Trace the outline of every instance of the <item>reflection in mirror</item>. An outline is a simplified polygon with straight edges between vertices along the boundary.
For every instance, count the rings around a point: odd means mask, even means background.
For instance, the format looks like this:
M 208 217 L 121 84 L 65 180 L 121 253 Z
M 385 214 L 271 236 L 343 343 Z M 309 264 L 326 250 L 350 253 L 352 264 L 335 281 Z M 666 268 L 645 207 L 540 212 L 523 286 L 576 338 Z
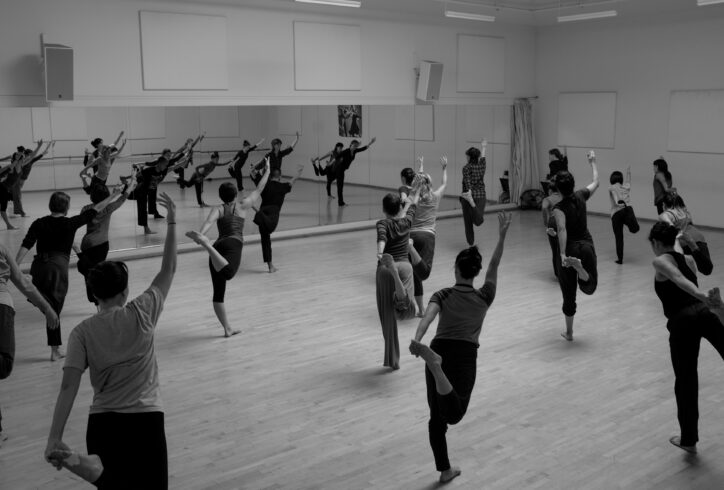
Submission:
M 442 182 L 441 156 L 447 156 L 447 187 L 440 205 L 441 212 L 459 209 L 466 150 L 488 140 L 485 181 L 488 203 L 506 199 L 504 178 L 510 162 L 510 105 L 491 106 L 413 105 L 403 106 L 367 105 L 327 105 L 323 106 L 165 107 L 100 107 L 0 108 L 0 157 L 12 154 L 19 145 L 33 149 L 39 140 L 56 142 L 22 180 L 22 211 L 10 202 L 8 212 L 10 224 L 19 230 L 2 231 L 0 240 L 11 250 L 17 250 L 33 220 L 48 214 L 48 201 L 53 190 L 63 190 L 71 196 L 70 217 L 91 201 L 80 177 L 87 148 L 92 163 L 99 155 L 90 143 L 101 137 L 104 145 L 115 143 L 118 149 L 127 140 L 108 172 L 107 183 L 110 187 L 131 174 L 134 163 L 141 166 L 157 160 L 166 148 L 185 166 L 169 172 L 157 188 L 170 194 L 179 204 L 180 230 L 199 230 L 209 211 L 204 205 L 219 204 L 218 189 L 221 182 L 241 183 L 243 196 L 255 188 L 249 172 L 270 152 L 272 139 L 280 139 L 282 181 L 289 181 L 296 175 L 298 166 L 304 166 L 301 175 L 285 198 L 276 231 L 380 219 L 382 199 L 387 192 L 397 192 L 401 185 L 401 171 L 407 167 L 419 170 L 418 158 L 423 158 L 424 171 L 429 174 L 436 189 Z M 139 201 L 130 200 L 113 213 L 109 235 L 111 251 L 161 245 L 166 221 L 154 217 L 154 208 L 147 202 L 141 217 Z M 259 234 L 258 226 L 250 218 L 245 224 L 245 234 Z M 185 143 L 190 138 L 192 143 L 201 133 L 205 135 L 190 152 Z M 291 153 L 284 151 L 295 142 L 297 132 L 300 136 Z M 81 242 L 85 229 L 76 234 L 76 244 Z M 360 142 L 351 159 L 353 141 Z M 88 177 L 92 177 L 98 166 L 88 169 Z M 339 143 L 342 153 L 333 153 Z

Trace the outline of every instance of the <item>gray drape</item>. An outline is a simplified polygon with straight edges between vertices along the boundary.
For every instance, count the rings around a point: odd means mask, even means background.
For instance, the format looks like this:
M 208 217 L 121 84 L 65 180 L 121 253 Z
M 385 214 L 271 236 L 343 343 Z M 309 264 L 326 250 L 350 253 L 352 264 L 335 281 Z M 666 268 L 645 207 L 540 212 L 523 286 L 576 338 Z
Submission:
M 521 194 L 528 189 L 540 189 L 539 169 L 537 162 L 536 146 L 533 125 L 532 107 L 529 99 L 516 99 L 512 107 L 511 126 L 511 171 L 510 194 L 511 202 L 518 203 Z

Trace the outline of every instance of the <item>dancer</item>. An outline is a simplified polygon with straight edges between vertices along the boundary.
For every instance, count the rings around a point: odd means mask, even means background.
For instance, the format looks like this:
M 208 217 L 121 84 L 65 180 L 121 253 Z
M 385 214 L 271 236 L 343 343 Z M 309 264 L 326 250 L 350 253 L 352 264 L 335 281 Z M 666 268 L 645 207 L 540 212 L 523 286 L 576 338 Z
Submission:
M 414 295 L 418 310 L 418 315 L 422 316 L 424 310 L 423 297 L 423 283 L 430 275 L 434 257 L 436 233 L 436 214 L 445 189 L 447 184 L 447 156 L 441 156 L 440 161 L 442 169 L 442 183 L 436 190 L 432 190 L 432 181 L 429 174 L 424 173 L 422 156 L 420 160 L 420 169 L 418 174 L 419 184 L 419 197 L 412 226 L 410 230 L 410 238 L 414 244 L 410 251 L 413 273 Z M 406 196 L 412 191 L 412 186 Z
M 441 472 L 439 482 L 447 483 L 462 473 L 459 467 L 451 466 L 448 456 L 446 437 L 447 427 L 461 421 L 467 410 L 476 378 L 476 362 L 480 335 L 485 316 L 495 297 L 497 288 L 497 272 L 503 253 L 505 238 L 513 216 L 500 211 L 498 215 L 499 225 L 499 239 L 489 263 L 483 286 L 476 290 L 473 285 L 475 278 L 482 269 L 482 258 L 476 245 L 458 253 L 455 263 L 455 286 L 437 291 L 432 297 L 409 348 L 412 354 L 423 358 L 426 363 L 425 373 L 430 414 L 429 425 L 429 438 L 437 471 Z M 429 347 L 421 342 L 430 325 L 439 313 L 440 317 L 436 333 Z
M 343 197 L 344 181 L 345 173 L 350 167 L 355 158 L 356 154 L 365 151 L 373 145 L 376 140 L 376 137 L 372 137 L 366 146 L 359 146 L 359 141 L 353 139 L 350 143 L 350 146 L 339 154 L 339 159 L 337 164 L 336 173 L 337 189 L 338 195 L 337 197 L 339 206 L 347 206 Z
M 58 316 L 48 303 L 22 272 L 14 259 L 5 246 L 0 244 L 0 380 L 5 379 L 11 374 L 14 365 L 15 349 L 15 340 L 14 325 L 15 313 L 13 300 L 8 285 L 9 279 L 25 297 L 46 316 L 46 328 L 52 330 L 58 328 Z M 2 414 L 0 410 L 0 447 L 7 438 L 7 434 L 2 428 Z
M 224 336 L 228 338 L 241 332 L 241 330 L 231 328 L 227 316 L 224 302 L 226 286 L 226 282 L 232 279 L 239 269 L 243 245 L 243 229 L 247 212 L 260 197 L 267 183 L 270 173 L 267 161 L 267 168 L 255 190 L 247 196 L 236 202 L 238 192 L 233 183 L 222 183 L 219 188 L 219 196 L 224 204 L 220 206 L 215 206 L 209 214 L 200 231 L 191 231 L 185 234 L 205 249 L 209 254 L 209 267 L 211 275 L 213 288 L 213 297 L 212 302 L 214 311 L 224 330 Z M 212 244 L 206 234 L 215 222 L 218 229 L 218 239 Z
M 278 138 L 272 139 L 271 144 L 272 148 L 270 152 L 266 154 L 264 158 L 251 169 L 251 178 L 256 186 L 261 178 L 261 172 L 264 168 L 266 164 L 266 158 L 269 158 L 271 171 L 272 170 L 278 169 L 281 176 L 281 167 L 283 158 L 291 153 L 299 141 L 299 132 L 296 132 L 294 141 L 283 150 L 281 149 L 282 141 Z
M 610 179 L 609 195 L 611 202 L 611 219 L 615 240 L 617 260 L 615 261 L 618 265 L 623 263 L 623 252 L 624 248 L 623 239 L 623 229 L 625 224 L 631 233 L 637 233 L 640 228 L 633 209 L 630 204 L 631 175 L 630 168 L 628 166 L 625 181 L 621 172 L 615 171 L 611 174 Z
M 33 165 L 47 154 L 50 149 L 54 147 L 56 141 L 49 141 L 42 153 L 32 156 L 33 154 L 32 150 L 26 149 L 24 153 L 25 159 L 21 165 L 21 169 L 19 177 L 16 181 L 12 189 L 13 203 L 13 213 L 22 217 L 27 217 L 22 205 L 22 189 L 30 174 Z
M 182 190 L 183 188 L 194 186 L 196 195 L 197 203 L 200 207 L 206 207 L 206 205 L 202 198 L 204 180 L 211 174 L 216 167 L 229 165 L 233 160 L 230 160 L 219 164 L 219 153 L 215 151 L 210 155 L 210 162 L 196 167 L 190 179 L 186 181 L 179 177 L 179 184 Z
M 560 252 L 558 244 L 558 239 L 556 235 L 556 225 L 553 217 L 552 212 L 555 207 L 563 198 L 555 185 L 555 175 L 549 179 L 548 194 L 541 202 L 542 217 L 546 234 L 552 254 L 552 260 L 554 275 L 558 278 L 561 265 Z
M 408 254 L 413 247 L 409 243 L 410 230 L 414 221 L 416 204 L 419 198 L 419 190 L 416 185 L 409 199 L 403 204 L 398 194 L 389 193 L 383 198 L 382 205 L 385 218 L 376 222 L 377 236 L 377 253 L 378 263 L 376 273 L 376 300 L 385 346 L 383 365 L 394 370 L 399 369 L 399 344 L 397 328 L 397 320 L 405 320 L 415 317 L 413 270 Z
M 241 150 L 239 150 L 232 161 L 233 167 L 229 165 L 228 169 L 229 173 L 236 181 L 238 191 L 240 192 L 244 189 L 243 184 L 243 180 L 242 169 L 246 162 L 251 151 L 255 151 L 263 142 L 265 138 L 261 138 L 256 144 L 252 145 L 246 140 L 243 141 L 243 145 Z
M 328 201 L 334 199 L 334 197 L 331 193 L 331 185 L 337 178 L 337 174 L 338 168 L 341 164 L 341 154 L 345 146 L 340 142 L 337 142 L 333 150 L 320 157 L 314 157 L 311 159 L 315 175 L 320 176 L 326 176 L 327 180 L 326 187 Z M 323 167 L 320 161 L 327 159 L 326 165 Z
M 671 358 L 675 375 L 675 394 L 681 435 L 670 438 L 671 443 L 689 453 L 697 453 L 698 431 L 698 377 L 697 368 L 700 343 L 702 338 L 706 338 L 724 359 L 724 327 L 718 315 L 710 309 L 722 310 L 722 303 L 718 287 L 706 292 L 699 289 L 693 259 L 682 255 L 673 249 L 679 229 L 660 221 L 654 225 L 649 235 L 649 240 L 656 257 L 653 262 L 655 273 L 655 292 L 661 301 L 667 321 Z
M 81 178 L 85 175 L 89 175 L 91 171 L 95 172 L 91 179 L 91 187 L 96 186 L 105 186 L 107 180 L 110 172 L 111 167 L 115 160 L 123 150 L 126 144 L 127 140 L 124 139 L 120 147 L 116 148 L 114 145 L 108 146 L 103 146 L 99 152 L 99 156 L 88 163 L 79 174 Z
M 134 180 L 131 180 L 131 186 L 121 184 L 115 188 L 112 195 L 105 185 L 97 185 L 92 188 L 90 193 L 91 203 L 83 207 L 81 214 L 107 198 L 111 197 L 111 201 L 103 210 L 98 212 L 87 225 L 86 233 L 82 238 L 77 266 L 78 272 L 84 276 L 88 301 L 97 305 L 97 301 L 90 288 L 88 277 L 90 270 L 98 264 L 106 260 L 109 250 L 109 240 L 108 235 L 111 215 L 124 204 L 132 188 Z
M 580 190 L 574 192 L 575 182 L 573 175 L 566 171 L 560 171 L 556 174 L 555 185 L 563 199 L 556 205 L 553 211 L 561 259 L 561 266 L 558 277 L 563 299 L 563 311 L 567 330 L 560 335 L 568 341 L 573 341 L 573 326 L 576 309 L 576 297 L 577 283 L 583 293 L 590 295 L 595 292 L 597 285 L 597 266 L 595 250 L 592 237 L 587 227 L 586 202 L 599 186 L 599 180 L 594 151 L 590 151 L 587 157 L 593 173 L 592 183 Z
M 58 468 L 64 464 L 72 467 L 72 462 L 64 457 L 72 452 L 63 441 L 64 429 L 75 400 L 83 372 L 88 368 L 94 393 L 86 435 L 87 451 L 98 464 L 84 476 L 99 488 L 148 489 L 166 489 L 168 485 L 168 467 L 164 420 L 159 387 L 157 362 L 154 347 L 154 332 L 174 276 L 176 265 L 175 205 L 167 194 L 161 193 L 158 204 L 166 208 L 168 227 L 160 271 L 146 291 L 128 303 L 128 269 L 123 262 L 106 261 L 93 268 L 89 276 L 91 288 L 99 303 L 99 312 L 83 321 L 71 331 L 61 387 L 55 407 L 45 454 L 46 460 Z M 82 459 L 75 469 L 84 469 Z
M 42 145 L 43 141 L 39 140 L 34 150 L 28 150 L 21 146 L 17 147 L 17 151 L 11 156 L 11 162 L 0 170 L 0 215 L 5 222 L 8 230 L 16 229 L 16 227 L 12 226 L 7 218 L 7 211 L 8 203 L 13 197 L 13 190 L 22 173 L 22 168 L 24 164 L 29 163 L 36 157 Z
M 484 214 L 486 203 L 486 195 L 484 179 L 486 168 L 486 157 L 487 141 L 484 139 L 481 143 L 481 150 L 471 146 L 466 152 L 467 163 L 462 170 L 463 180 L 462 184 L 463 192 L 459 199 L 461 203 L 465 230 L 466 239 L 469 246 L 472 246 L 475 242 L 474 230 L 473 225 L 480 226 L 484 221 Z
M 407 167 L 400 172 L 401 185 L 398 189 L 398 192 L 402 200 L 405 201 L 410 193 L 412 188 L 412 183 L 416 175 L 417 175 L 414 169 Z M 420 162 L 420 166 L 422 166 L 422 156 L 417 160 Z
M 156 234 L 148 227 L 148 214 L 152 214 L 155 219 L 161 219 L 164 217 L 157 211 L 156 202 L 157 188 L 160 182 L 164 180 L 169 170 L 176 170 L 175 165 L 179 163 L 184 157 L 186 153 L 180 153 L 173 157 L 170 149 L 166 148 L 157 160 L 136 166 L 137 171 L 136 176 L 137 184 L 134 192 L 134 196 L 137 206 L 137 220 L 138 226 L 144 226 L 144 234 Z
M 57 190 L 51 196 L 49 202 L 50 215 L 35 220 L 31 225 L 16 256 L 16 262 L 20 264 L 30 249 L 36 246 L 36 254 L 31 265 L 30 273 L 32 282 L 59 317 L 62 310 L 68 288 L 68 277 L 69 257 L 76 230 L 89 222 L 110 203 L 114 196 L 110 196 L 78 215 L 70 218 L 66 217 L 70 202 L 70 195 Z M 48 346 L 51 348 L 51 362 L 64 357 L 59 347 L 62 345 L 60 324 L 57 329 L 46 328 Z
M 672 186 L 672 176 L 668 169 L 668 164 L 661 156 L 653 162 L 654 176 L 653 184 L 654 192 L 654 205 L 656 206 L 659 216 L 663 211 L 663 200 L 665 192 L 669 190 Z
M 94 150 L 91 154 L 86 147 L 84 151 L 84 156 L 83 165 L 84 167 L 88 164 L 91 159 L 95 159 L 99 157 L 104 147 L 106 146 L 103 139 L 99 137 L 93 139 L 90 143 Z M 121 131 L 115 141 L 111 146 L 115 147 L 119 147 L 118 146 L 124 135 L 124 131 Z
M 554 148 L 549 150 L 549 173 L 547 177 L 548 180 L 552 179 L 559 171 L 564 170 L 568 171 L 568 164 L 567 149 L 564 145 L 562 154 L 558 148 Z
M 260 232 L 263 257 L 263 261 L 267 264 L 269 273 L 273 273 L 278 271 L 272 262 L 271 235 L 275 230 L 279 221 L 281 208 L 287 193 L 291 192 L 293 185 L 303 172 L 303 165 L 297 166 L 297 173 L 289 182 L 281 183 L 281 170 L 271 168 L 271 157 L 268 166 L 270 174 L 268 181 L 260 195 L 262 202 L 255 215 L 253 221 L 258 227 Z
M 674 189 L 665 192 L 662 204 L 664 210 L 659 216 L 659 220 L 667 223 L 677 228 L 679 232 L 675 246 L 676 251 L 687 255 L 691 255 L 696 264 L 698 271 L 705 275 L 710 275 L 713 270 L 713 265 L 706 240 L 703 234 L 693 225 L 691 215 L 687 209 L 682 198 L 677 193 Z

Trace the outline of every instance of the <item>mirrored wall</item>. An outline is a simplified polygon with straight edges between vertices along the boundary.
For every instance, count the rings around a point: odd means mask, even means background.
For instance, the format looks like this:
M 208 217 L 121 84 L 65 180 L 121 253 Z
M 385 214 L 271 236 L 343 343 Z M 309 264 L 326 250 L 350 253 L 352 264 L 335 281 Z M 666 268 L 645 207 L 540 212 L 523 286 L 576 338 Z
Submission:
M 442 182 L 440 156 L 448 156 L 448 184 L 440 210 L 451 210 L 460 207 L 458 197 L 461 191 L 461 171 L 468 147 L 479 146 L 483 138 L 488 139 L 486 185 L 489 202 L 497 202 L 504 188 L 501 179 L 510 166 L 510 106 L 455 106 L 451 105 L 370 106 L 104 107 L 0 108 L 0 157 L 11 154 L 19 145 L 34 148 L 37 140 L 55 140 L 56 144 L 43 159 L 35 163 L 22 191 L 22 201 L 27 217 L 13 216 L 13 203 L 8 208 L 11 223 L 17 230 L 0 231 L 0 240 L 12 251 L 17 250 L 32 220 L 48 214 L 48 198 L 54 190 L 62 190 L 71 195 L 71 215 L 79 212 L 90 199 L 83 190 L 79 174 L 83 167 L 84 148 L 91 150 L 90 141 L 98 136 L 111 144 L 122 130 L 128 143 L 112 168 L 108 181 L 109 186 L 130 173 L 132 164 L 156 159 L 165 147 L 175 151 L 188 139 L 205 132 L 205 139 L 197 145 L 192 166 L 184 171 L 187 179 L 194 167 L 209 161 L 211 152 L 219 151 L 221 163 L 232 159 L 245 139 L 253 143 L 265 137 L 260 148 L 251 153 L 243 169 L 245 194 L 254 187 L 249 177 L 250 168 L 263 159 L 272 139 L 280 138 L 284 149 L 293 142 L 298 131 L 300 136 L 293 152 L 282 160 L 283 180 L 291 179 L 299 164 L 304 166 L 302 175 L 286 198 L 277 230 L 287 230 L 378 219 L 382 216 L 381 201 L 386 192 L 396 191 L 400 185 L 400 171 L 406 167 L 414 167 L 417 157 L 424 157 L 424 169 L 431 175 L 435 188 Z M 112 251 L 161 245 L 165 233 L 165 221 L 148 216 L 149 227 L 155 234 L 146 234 L 138 224 L 136 203 L 130 200 L 115 212 L 111 221 L 110 242 Z M 367 151 L 357 154 L 344 178 L 344 206 L 339 206 L 337 184 L 333 182 L 329 198 L 326 188 L 327 177 L 315 175 L 310 159 L 328 154 L 338 142 L 347 147 L 354 138 L 366 146 L 373 137 L 377 140 Z M 176 182 L 177 174 L 170 173 L 158 190 L 171 194 L 178 204 L 179 232 L 199 228 L 210 210 L 198 205 L 194 187 L 182 190 Z M 205 180 L 202 200 L 209 205 L 218 203 L 218 187 L 221 182 L 234 181 L 225 167 L 219 167 Z M 247 220 L 245 234 L 257 234 L 258 230 L 251 220 Z M 82 228 L 75 237 L 78 243 L 84 232 Z

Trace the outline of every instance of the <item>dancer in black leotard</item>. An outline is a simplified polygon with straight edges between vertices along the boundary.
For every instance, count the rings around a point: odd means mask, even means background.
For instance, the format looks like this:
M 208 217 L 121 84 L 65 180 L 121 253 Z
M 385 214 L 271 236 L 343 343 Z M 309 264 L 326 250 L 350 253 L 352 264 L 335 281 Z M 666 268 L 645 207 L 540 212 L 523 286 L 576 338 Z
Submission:
M 206 205 L 202 198 L 204 180 L 211 174 L 216 167 L 225 166 L 229 165 L 233 160 L 230 160 L 225 162 L 219 163 L 219 156 L 218 152 L 213 152 L 210 157 L 210 162 L 197 166 L 194 170 L 194 172 L 188 181 L 179 178 L 179 184 L 182 190 L 183 188 L 194 186 L 195 188 L 197 203 L 200 207 L 206 207 Z
M 212 209 L 199 232 L 190 231 L 185 234 L 204 248 L 209 254 L 209 267 L 211 274 L 213 289 L 213 309 L 224 330 L 224 336 L 229 337 L 241 332 L 237 329 L 232 329 L 227 318 L 224 302 L 226 286 L 226 282 L 233 278 L 237 272 L 240 265 L 243 243 L 243 227 L 247 212 L 260 197 L 269 177 L 269 163 L 267 158 L 266 169 L 256 189 L 246 197 L 236 202 L 238 192 L 233 183 L 223 183 L 219 188 L 219 195 L 223 204 Z M 215 222 L 218 229 L 218 239 L 212 244 L 206 234 Z
M 327 176 L 326 189 L 328 201 L 334 199 L 334 197 L 331 193 L 331 185 L 337 178 L 337 173 L 341 160 L 341 156 L 344 146 L 341 142 L 338 142 L 332 150 L 326 154 L 320 157 L 314 157 L 311 159 L 315 174 L 318 176 Z M 321 162 L 327 158 L 327 163 L 323 166 Z
M 476 361 L 480 335 L 485 316 L 496 295 L 498 266 L 502 257 L 505 239 L 513 215 L 502 212 L 498 214 L 499 224 L 499 239 L 488 266 L 483 286 L 478 290 L 473 287 L 474 280 L 482 268 L 482 258 L 476 246 L 464 250 L 458 254 L 455 263 L 455 286 L 441 290 L 434 294 L 410 344 L 410 351 L 413 355 L 422 357 L 426 363 L 427 398 L 430 411 L 429 428 L 429 440 L 433 452 L 436 468 L 440 473 L 440 482 L 445 484 L 461 474 L 460 468 L 451 466 L 448 456 L 446 437 L 447 426 L 459 423 L 467 411 L 476 376 Z M 440 317 L 436 334 L 429 347 L 421 342 L 429 326 L 439 313 Z
M 45 156 L 55 145 L 55 141 L 49 141 L 43 151 L 35 155 L 31 149 L 26 149 L 24 153 L 25 158 L 21 165 L 21 168 L 19 176 L 12 189 L 13 207 L 13 211 L 15 215 L 19 215 L 23 217 L 27 216 L 22 205 L 22 190 L 29 176 L 34 164 Z
M 282 142 L 280 139 L 276 138 L 271 141 L 272 150 L 266 154 L 264 158 L 251 169 L 250 175 L 252 180 L 255 184 L 258 183 L 261 178 L 261 172 L 265 165 L 265 161 L 268 157 L 270 164 L 271 171 L 278 169 L 281 176 L 281 169 L 283 158 L 291 153 L 299 140 L 299 132 L 297 132 L 293 142 L 283 150 L 281 148 Z
M 238 151 L 228 168 L 229 174 L 236 180 L 237 188 L 239 192 L 243 190 L 243 178 L 242 169 L 246 162 L 251 151 L 255 151 L 263 142 L 265 138 L 261 138 L 256 144 L 252 145 L 247 140 L 243 140 L 242 149 Z
M 337 190 L 338 195 L 337 196 L 339 206 L 348 206 L 344 200 L 343 195 L 345 172 L 350 168 L 351 164 L 355 159 L 356 154 L 365 151 L 375 143 L 376 137 L 370 139 L 368 144 L 364 146 L 358 146 L 361 144 L 356 140 L 352 140 L 349 147 L 340 153 L 336 170 Z
M 695 269 L 694 260 L 679 253 L 673 249 L 679 230 L 663 221 L 654 225 L 650 233 L 649 238 L 656 257 L 653 262 L 655 273 L 655 291 L 661 301 L 667 321 L 671 358 L 675 375 L 675 394 L 678 412 L 678 419 L 681 431 L 680 435 L 670 438 L 671 443 L 690 453 L 697 453 L 698 431 L 698 378 L 697 367 L 701 338 L 706 338 L 724 359 L 724 326 L 719 316 L 711 310 L 715 309 L 721 314 L 722 303 L 718 288 L 714 288 L 707 293 L 699 289 Z

